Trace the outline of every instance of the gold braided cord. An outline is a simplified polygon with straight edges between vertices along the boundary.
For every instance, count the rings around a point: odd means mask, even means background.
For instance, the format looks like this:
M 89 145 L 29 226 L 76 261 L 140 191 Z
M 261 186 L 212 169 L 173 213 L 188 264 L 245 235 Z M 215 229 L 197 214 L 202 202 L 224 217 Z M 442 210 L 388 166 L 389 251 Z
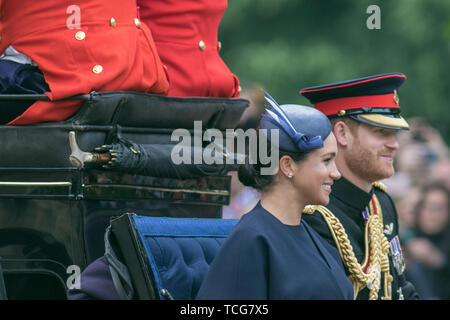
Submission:
M 392 289 L 391 285 L 393 280 L 393 278 L 389 271 L 390 266 L 389 263 L 388 252 L 389 254 L 390 247 L 389 243 L 383 232 L 382 233 L 381 240 L 382 252 L 381 269 L 384 274 L 384 299 L 392 299 Z M 379 211 L 381 222 L 381 232 L 382 230 L 383 221 L 382 218 L 383 218 L 381 210 L 381 206 L 377 197 L 374 194 L 374 200 Z M 377 181 L 373 183 L 374 187 L 386 192 L 387 188 L 383 183 Z
M 384 295 L 381 299 L 391 299 L 391 289 L 392 277 L 389 271 L 389 261 L 388 254 L 390 246 L 383 232 L 383 227 L 381 207 L 375 194 L 374 198 L 376 209 L 371 203 L 369 204 L 370 214 L 365 226 L 365 257 L 361 266 L 358 262 L 352 247 L 344 228 L 337 217 L 327 208 L 323 206 L 311 206 L 308 211 L 313 209 L 321 214 L 326 222 L 330 230 L 342 260 L 350 273 L 349 278 L 353 285 L 354 289 L 354 299 L 356 299 L 359 292 L 367 286 L 369 289 L 369 300 L 377 300 L 381 282 L 381 272 L 384 272 Z M 363 271 L 369 262 L 367 273 Z
M 378 230 L 377 226 L 378 226 L 379 215 L 371 215 L 368 219 L 367 223 L 369 226 L 369 234 L 370 260 L 370 264 L 368 270 L 368 274 L 372 275 L 367 284 L 370 291 L 369 300 L 378 300 L 378 292 L 380 287 L 381 275 L 381 268 L 380 264 L 381 260 L 380 257 L 381 251 Z
M 382 183 L 378 181 L 376 182 L 375 183 L 374 181 L 373 186 L 383 191 L 384 192 L 386 192 L 387 188 L 386 185 L 385 185 Z
M 388 253 L 389 255 L 390 245 L 387 239 L 384 234 L 383 229 L 383 219 L 381 206 L 375 194 L 373 197 L 375 204 L 378 209 L 378 214 L 376 215 L 380 217 L 380 222 L 377 226 L 377 233 L 380 238 L 380 247 L 381 253 L 380 257 L 381 261 L 380 262 L 381 270 L 384 274 L 384 297 L 381 299 L 388 300 L 392 300 L 392 284 L 393 278 L 390 272 L 390 267 Z
M 340 222 L 329 209 L 323 206 L 317 206 L 316 209 L 322 215 L 328 226 L 333 237 L 342 260 L 350 273 L 349 278 L 353 285 L 354 289 L 354 299 L 356 299 L 358 293 L 367 285 L 368 277 L 366 273 L 364 273 L 362 268 L 359 264 L 354 254 L 353 248 L 349 240 L 344 228 Z

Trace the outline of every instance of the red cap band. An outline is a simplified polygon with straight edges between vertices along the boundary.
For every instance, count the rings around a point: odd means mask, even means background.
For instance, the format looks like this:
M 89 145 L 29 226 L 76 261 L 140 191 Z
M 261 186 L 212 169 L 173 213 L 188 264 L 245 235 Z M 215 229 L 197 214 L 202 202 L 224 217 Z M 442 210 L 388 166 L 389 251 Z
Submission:
M 356 109 L 365 107 L 378 108 L 399 108 L 399 105 L 395 102 L 393 93 L 382 95 L 363 96 L 353 97 L 339 98 L 325 101 L 317 103 L 313 106 L 328 116 L 338 114 L 340 110 L 345 110 Z

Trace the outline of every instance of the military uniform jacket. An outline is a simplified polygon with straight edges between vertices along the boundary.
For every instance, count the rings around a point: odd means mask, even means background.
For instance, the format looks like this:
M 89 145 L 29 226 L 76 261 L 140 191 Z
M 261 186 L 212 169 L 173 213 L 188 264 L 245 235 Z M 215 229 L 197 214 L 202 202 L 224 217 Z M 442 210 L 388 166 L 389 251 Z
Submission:
M 225 97 L 230 98 L 239 96 L 239 80 L 229 69 L 219 54 L 221 44 L 218 40 L 218 28 L 223 15 L 227 7 L 227 0 L 185 0 L 171 1 L 137 0 L 141 20 L 148 25 L 152 32 L 161 60 L 167 68 L 170 84 L 168 96 L 187 96 Z
M 169 83 L 155 46 L 152 35 L 147 26 L 138 19 L 137 14 L 136 0 L 83 0 L 69 1 L 1 0 L 0 5 L 0 54 L 11 45 L 19 52 L 31 58 L 41 70 L 51 91 L 44 93 L 52 100 L 58 100 L 78 94 L 86 94 L 92 91 L 138 91 L 164 94 L 168 92 Z M 61 101 L 55 102 L 37 101 L 21 115 L 8 124 L 27 124 L 41 122 L 65 120 L 76 112 L 81 105 L 81 101 Z
M 399 264 L 402 258 L 399 246 L 397 213 L 392 200 L 388 194 L 379 188 L 375 187 L 368 193 L 360 189 L 344 178 L 341 178 L 334 183 L 330 197 L 330 201 L 327 207 L 339 220 L 343 226 L 347 234 L 354 251 L 355 256 L 360 265 L 365 259 L 365 219 L 363 212 L 369 204 L 374 193 L 375 193 L 381 206 L 382 213 L 384 234 L 389 242 L 392 248 L 389 252 L 390 273 L 393 277 L 392 286 L 392 299 L 419 299 L 414 287 L 411 283 L 407 282 Z M 310 215 L 304 214 L 303 219 L 333 246 L 337 246 L 326 222 L 320 213 L 317 211 Z M 367 287 L 359 292 L 357 299 L 369 299 L 369 291 Z M 377 298 L 383 297 L 383 274 L 382 276 L 381 287 Z M 346 267 L 346 269 L 347 275 L 350 273 Z

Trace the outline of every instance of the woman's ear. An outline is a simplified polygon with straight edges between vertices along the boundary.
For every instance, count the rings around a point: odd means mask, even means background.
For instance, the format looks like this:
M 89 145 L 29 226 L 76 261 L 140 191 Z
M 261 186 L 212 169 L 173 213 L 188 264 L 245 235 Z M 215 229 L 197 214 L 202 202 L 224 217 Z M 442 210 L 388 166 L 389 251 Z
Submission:
M 282 173 L 284 175 L 288 178 L 289 174 L 294 175 L 295 173 L 295 164 L 294 160 L 290 157 L 286 155 L 284 156 L 282 156 L 279 161 L 279 169 Z
M 339 121 L 334 124 L 333 128 L 333 132 L 335 136 L 338 145 L 346 147 L 348 145 L 351 133 L 349 128 L 346 123 L 342 121 Z

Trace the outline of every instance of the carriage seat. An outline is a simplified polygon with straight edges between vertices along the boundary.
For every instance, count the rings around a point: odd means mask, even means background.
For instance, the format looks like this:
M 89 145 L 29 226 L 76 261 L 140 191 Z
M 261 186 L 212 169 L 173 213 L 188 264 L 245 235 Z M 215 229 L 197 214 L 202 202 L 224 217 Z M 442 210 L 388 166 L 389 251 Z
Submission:
M 111 222 L 111 235 L 114 239 L 116 248 L 112 245 L 107 245 L 107 260 L 117 258 L 123 261 L 126 276 L 122 276 L 124 269 L 110 267 L 116 290 L 120 291 L 124 289 L 123 283 L 129 281 L 128 286 L 132 287 L 134 292 L 133 297 L 139 299 L 180 299 L 187 300 L 194 299 L 207 272 L 209 267 L 224 241 L 239 220 L 233 219 L 185 218 L 151 217 L 126 214 Z M 107 243 L 111 238 L 106 237 Z

